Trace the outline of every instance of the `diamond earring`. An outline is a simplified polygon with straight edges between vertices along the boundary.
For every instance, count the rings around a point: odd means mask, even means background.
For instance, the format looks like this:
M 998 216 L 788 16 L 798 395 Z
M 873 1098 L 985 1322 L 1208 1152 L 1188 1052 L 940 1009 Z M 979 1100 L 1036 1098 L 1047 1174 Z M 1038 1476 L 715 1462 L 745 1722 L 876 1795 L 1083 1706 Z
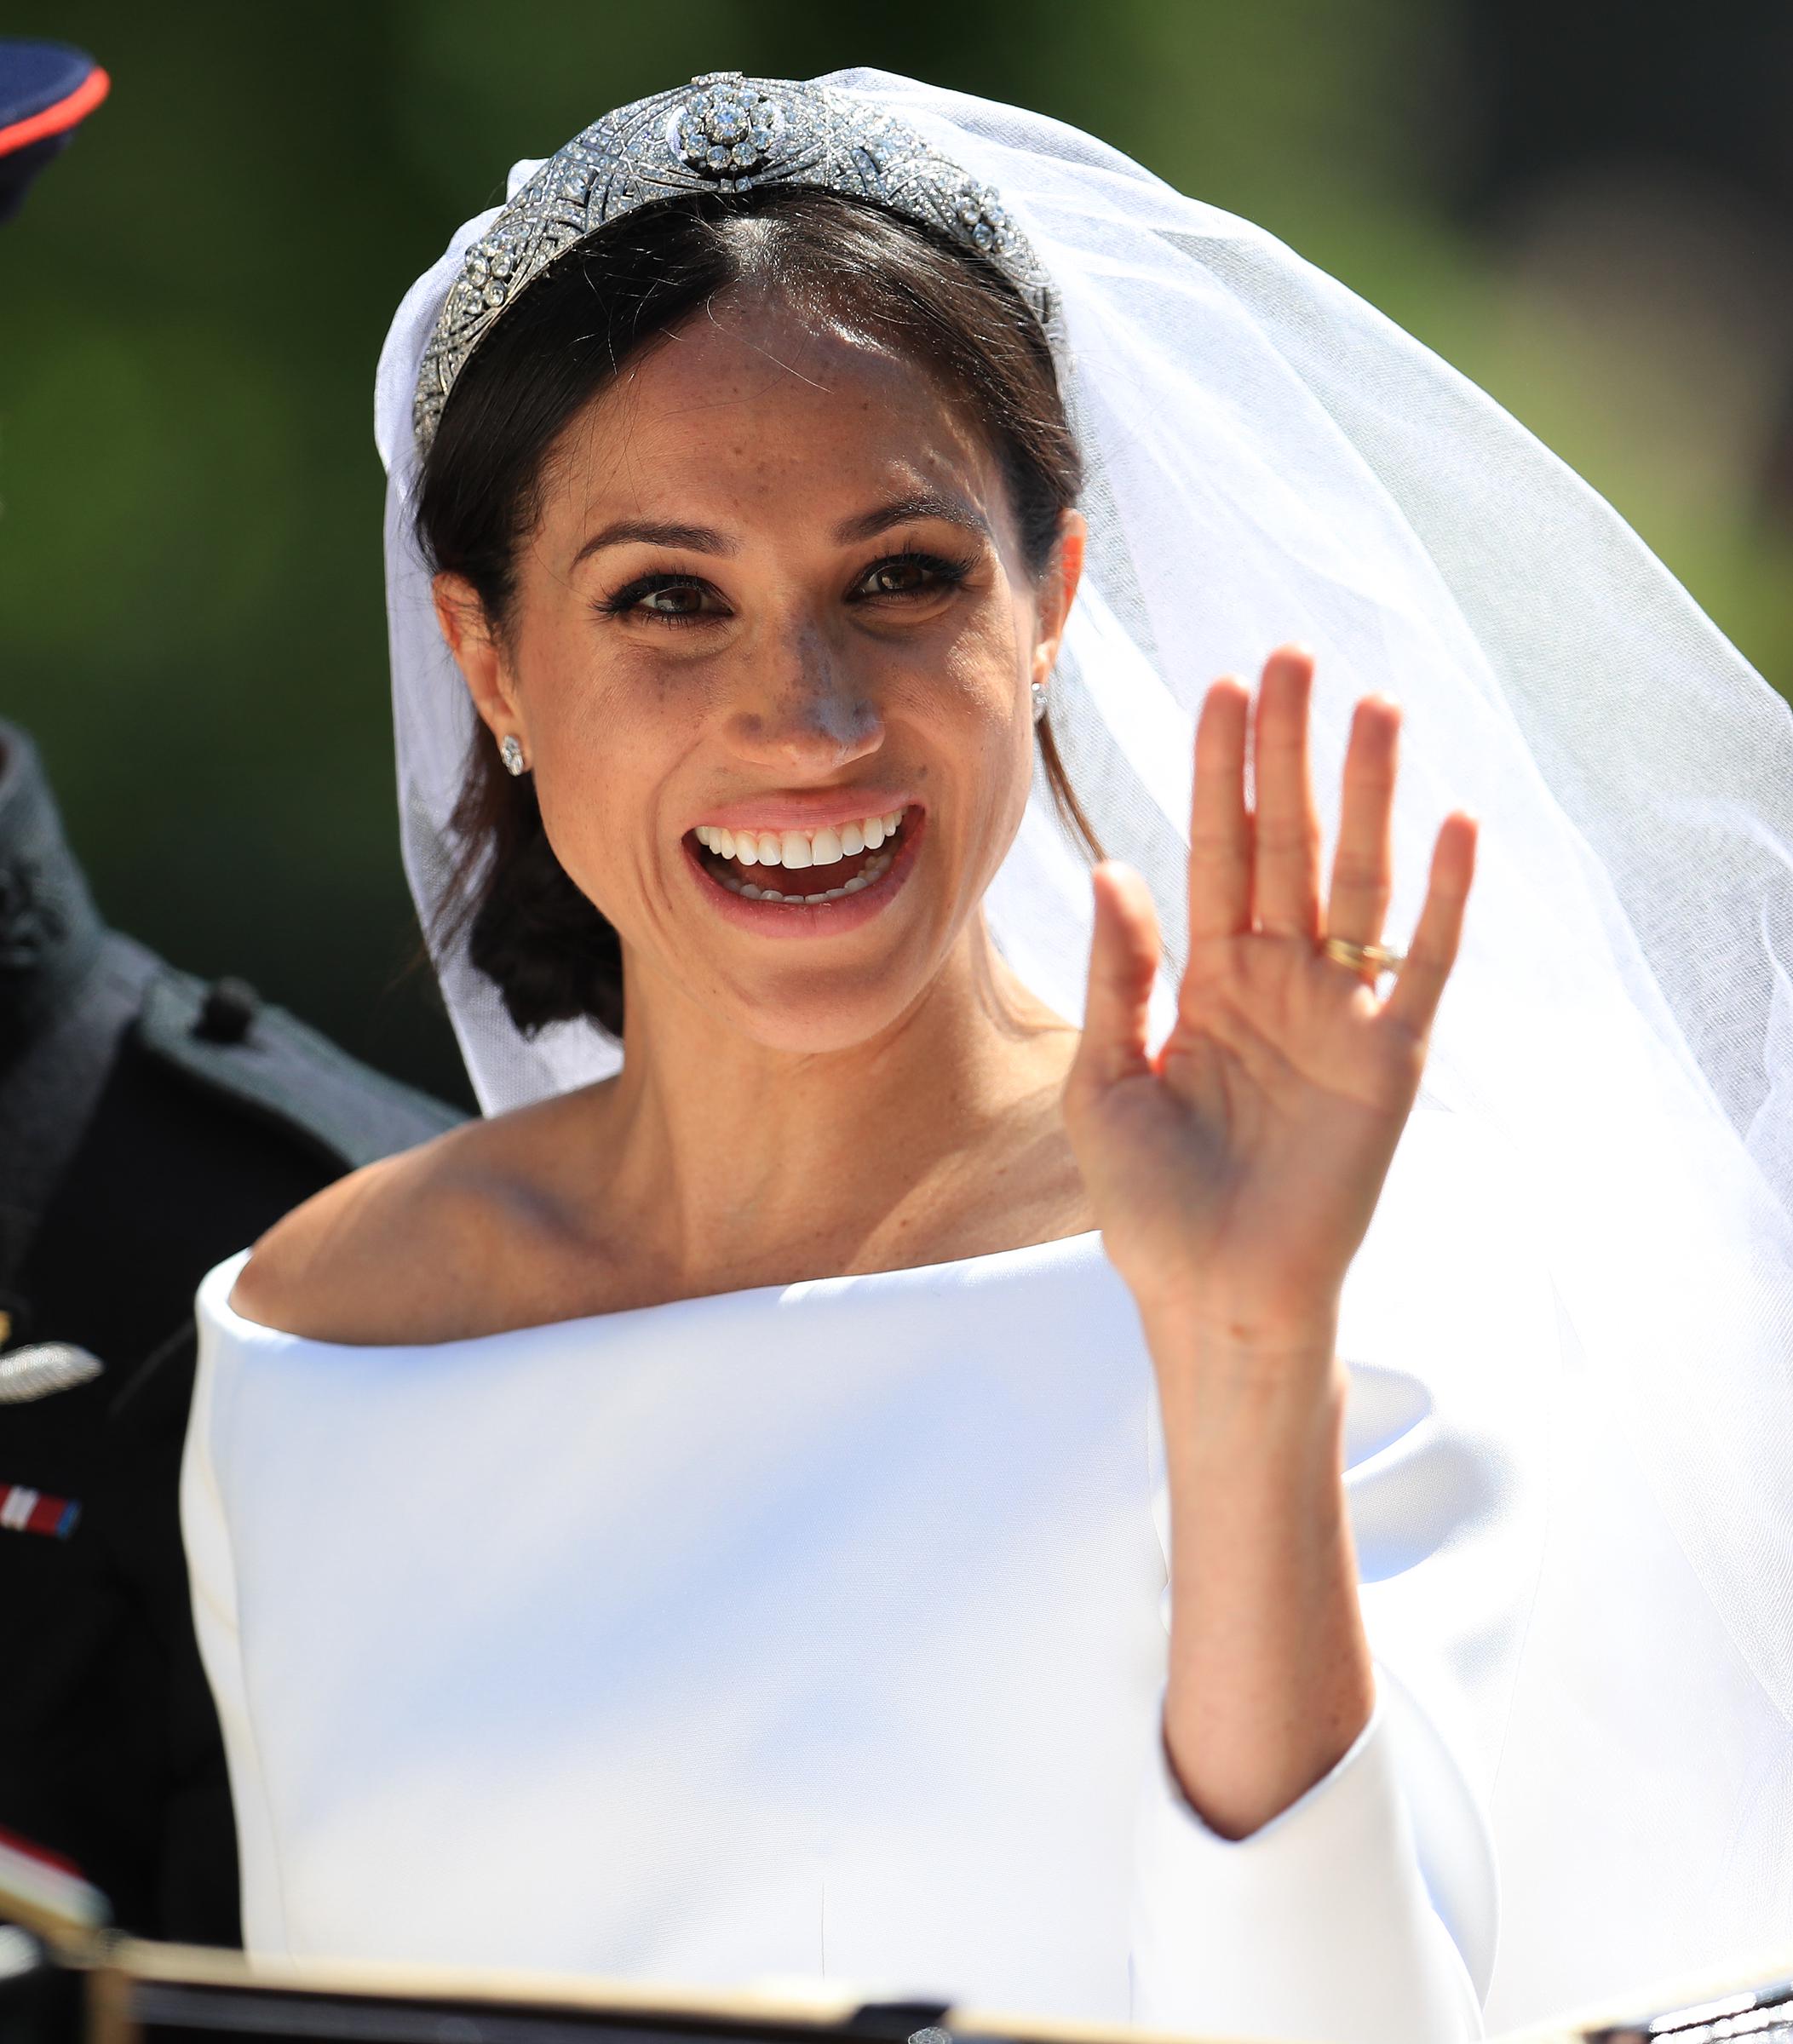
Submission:
M 1047 709 L 1047 696 L 1045 685 L 1035 680 L 1032 685 L 1032 713 L 1034 722 L 1037 724 L 1044 715 Z
M 525 772 L 526 763 L 520 743 L 514 733 L 507 733 L 500 742 L 499 753 L 503 766 L 512 776 L 518 776 Z

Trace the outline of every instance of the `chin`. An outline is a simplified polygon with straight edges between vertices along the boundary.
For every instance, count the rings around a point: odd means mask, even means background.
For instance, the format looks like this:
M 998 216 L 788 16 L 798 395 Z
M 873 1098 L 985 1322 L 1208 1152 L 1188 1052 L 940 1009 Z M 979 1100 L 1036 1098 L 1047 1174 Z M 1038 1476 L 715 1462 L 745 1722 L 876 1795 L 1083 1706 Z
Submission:
M 768 1050 L 790 1055 L 823 1056 L 853 1050 L 878 1039 L 897 1026 L 925 996 L 928 981 L 905 973 L 868 975 L 857 985 L 818 985 L 815 976 L 790 974 L 786 986 L 767 985 L 755 994 L 733 989 L 729 998 L 712 1005 L 712 1012 L 724 1026 Z

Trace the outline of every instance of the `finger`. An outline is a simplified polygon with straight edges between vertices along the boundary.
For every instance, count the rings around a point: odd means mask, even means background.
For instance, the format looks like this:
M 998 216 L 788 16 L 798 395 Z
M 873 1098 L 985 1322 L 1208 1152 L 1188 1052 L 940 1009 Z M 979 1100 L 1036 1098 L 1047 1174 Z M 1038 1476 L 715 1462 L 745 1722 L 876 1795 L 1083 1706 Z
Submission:
M 1435 842 L 1428 893 L 1411 945 L 1382 1013 L 1422 1036 L 1428 1031 L 1458 950 L 1468 894 L 1473 881 L 1478 834 L 1477 819 L 1460 810 L 1446 817 Z
M 1149 1071 L 1146 1048 L 1150 1001 L 1160 955 L 1159 933 L 1153 904 L 1142 878 L 1129 867 L 1110 860 L 1096 866 L 1091 876 L 1095 910 L 1083 1033 L 1072 1079 L 1102 1086 Z
M 1333 861 L 1325 926 L 1327 933 L 1362 944 L 1379 943 L 1390 898 L 1393 881 L 1392 807 L 1397 772 L 1400 710 L 1384 697 L 1362 698 L 1355 709 L 1343 773 L 1340 832 Z
M 1313 656 L 1305 648 L 1292 645 L 1277 648 L 1266 663 L 1258 701 L 1255 733 L 1256 856 L 1253 906 L 1257 926 L 1267 933 L 1317 939 L 1320 933 L 1319 887 L 1320 834 L 1308 763 L 1308 728 L 1313 668 Z
M 1244 765 L 1250 698 L 1247 686 L 1233 676 L 1214 682 L 1204 699 L 1196 733 L 1188 870 L 1190 938 L 1230 936 L 1250 930 L 1251 830 L 1244 797 Z

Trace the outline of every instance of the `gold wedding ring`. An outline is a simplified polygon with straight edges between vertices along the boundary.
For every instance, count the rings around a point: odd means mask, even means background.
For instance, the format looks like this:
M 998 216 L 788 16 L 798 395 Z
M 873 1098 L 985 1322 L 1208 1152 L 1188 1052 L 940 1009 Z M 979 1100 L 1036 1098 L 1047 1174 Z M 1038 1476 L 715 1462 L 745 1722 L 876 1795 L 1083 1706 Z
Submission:
M 1371 966 L 1379 973 L 1384 972 L 1398 973 L 1405 958 L 1405 953 L 1374 944 L 1361 944 L 1346 939 L 1329 936 L 1322 940 L 1322 948 L 1328 956 L 1355 969 Z

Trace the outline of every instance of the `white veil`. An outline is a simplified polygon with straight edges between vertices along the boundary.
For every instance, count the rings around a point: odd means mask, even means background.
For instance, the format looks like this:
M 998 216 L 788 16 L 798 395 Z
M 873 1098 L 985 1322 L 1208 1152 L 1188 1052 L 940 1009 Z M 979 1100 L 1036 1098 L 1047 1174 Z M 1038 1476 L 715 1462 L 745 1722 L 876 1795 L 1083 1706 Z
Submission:
M 1701 1722 L 1676 1658 L 1715 1651 L 1664 1605 L 1659 1682 L 1649 1678 L 1650 1600 L 1606 1580 L 1589 1546 L 1580 1586 L 1588 1600 L 1630 1597 L 1640 1668 L 1609 1670 L 1610 1702 L 1650 1722 L 1665 1761 L 1717 1741 L 1750 1784 L 1745 1803 L 1712 1810 L 1707 1862 L 1681 1867 L 1667 1848 L 1652 1876 L 1690 1921 L 1735 1922 L 1740 1948 L 1793 1922 L 1793 716 L 1612 509 L 1495 403 L 1370 306 L 1253 225 L 1180 194 L 1110 147 L 1047 118 L 866 70 L 825 81 L 892 110 L 1003 198 L 1059 290 L 1072 368 L 1069 399 L 1089 468 L 1089 563 L 1049 700 L 1072 781 L 1109 851 L 1141 868 L 1158 899 L 1173 985 L 1181 948 L 1192 716 L 1210 680 L 1232 672 L 1254 681 L 1267 650 L 1291 636 L 1315 648 L 1314 773 L 1330 841 L 1353 703 L 1386 690 L 1405 707 L 1389 943 L 1404 944 L 1417 916 L 1436 826 L 1457 805 L 1482 819 L 1479 868 L 1460 956 L 1436 1025 L 1422 1107 L 1471 1121 L 1525 1189 L 1526 1223 L 1549 1266 L 1570 1371 L 1640 1473 L 1613 1522 L 1641 1554 L 1654 1525 L 1671 1529 L 1735 1666 L 1736 1715 Z M 495 215 L 467 225 L 400 306 L 379 366 L 376 433 L 389 474 L 386 539 L 400 795 L 406 869 L 426 922 L 447 879 L 447 821 L 473 725 L 465 692 L 437 631 L 411 531 L 416 370 L 462 251 Z M 1018 971 L 1061 1013 L 1079 1016 L 1090 913 L 1088 870 L 1055 818 L 1043 780 L 986 904 L 994 938 Z M 616 1048 L 581 1024 L 524 1042 L 464 959 L 440 959 L 441 982 L 482 1105 L 493 1112 L 613 1069 Z M 1691 1945 L 1619 1983 L 1730 1955 Z

